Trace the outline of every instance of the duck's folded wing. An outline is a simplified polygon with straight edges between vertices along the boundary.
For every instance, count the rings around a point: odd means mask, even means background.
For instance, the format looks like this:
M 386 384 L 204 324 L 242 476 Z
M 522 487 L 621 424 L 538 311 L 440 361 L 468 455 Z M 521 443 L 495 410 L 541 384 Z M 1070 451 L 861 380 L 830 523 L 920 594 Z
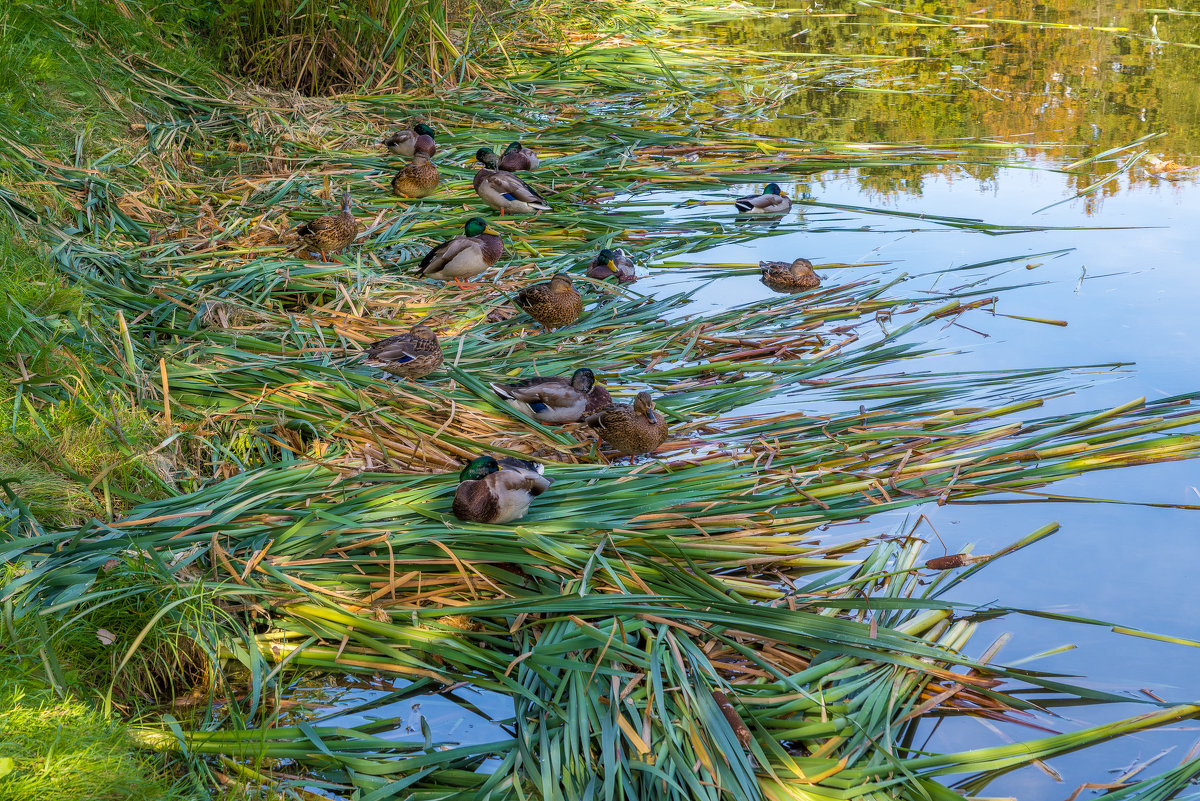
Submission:
M 554 480 L 532 470 L 521 468 L 511 468 L 507 466 L 505 468 L 489 477 L 498 487 L 512 491 L 524 491 L 535 497 L 547 490 L 552 484 Z
M 428 252 L 420 264 L 421 272 L 427 275 L 437 271 L 454 259 L 460 253 L 470 245 L 468 238 L 463 236 L 457 236 L 452 239 L 444 242 Z
M 529 203 L 539 203 L 546 205 L 544 198 L 524 182 L 512 174 L 500 173 L 492 181 L 493 186 L 501 193 L 513 199 Z

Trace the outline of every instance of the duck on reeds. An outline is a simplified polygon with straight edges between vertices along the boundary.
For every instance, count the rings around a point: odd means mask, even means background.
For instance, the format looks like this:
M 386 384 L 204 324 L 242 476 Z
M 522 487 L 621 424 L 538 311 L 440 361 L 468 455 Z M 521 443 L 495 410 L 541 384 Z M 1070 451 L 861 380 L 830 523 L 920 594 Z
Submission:
M 431 156 L 436 152 L 436 145 L 434 139 L 436 132 L 424 123 L 419 123 L 409 129 L 401 130 L 383 138 L 380 144 L 386 147 L 389 152 L 409 158 L 419 149 L 426 152 Z
M 376 342 L 369 346 L 366 352 L 368 363 L 373 362 L 387 372 L 398 377 L 413 378 L 420 378 L 430 373 L 442 364 L 443 356 L 440 342 L 432 329 L 422 324 L 416 324 L 406 333 L 392 336 Z
M 439 171 L 430 158 L 433 154 L 432 139 L 429 148 L 419 143 L 410 162 L 399 170 L 392 180 L 391 185 L 393 193 L 400 197 L 419 198 L 428 196 L 436 190 L 440 180 Z
M 512 173 L 500 171 L 498 156 L 489 148 L 480 148 L 476 155 L 478 161 L 483 165 L 483 169 L 476 172 L 473 181 L 475 191 L 484 202 L 492 208 L 501 211 L 502 217 L 505 213 L 528 214 L 551 210 L 551 206 L 534 190 Z
M 459 235 L 438 245 L 427 253 L 420 263 L 421 274 L 425 277 L 441 280 L 454 280 L 461 287 L 465 286 L 462 280 L 473 278 L 495 264 L 502 257 L 504 250 L 500 236 L 489 228 L 484 218 L 472 217 L 466 222 L 464 235 Z
M 791 263 L 781 262 L 760 262 L 761 282 L 774 291 L 783 293 L 796 292 L 819 287 L 821 279 L 813 270 L 813 265 L 808 259 L 798 258 Z
M 612 398 L 604 386 L 596 384 L 594 372 L 588 368 L 579 368 L 571 376 L 533 377 L 508 384 L 490 384 L 493 391 L 510 405 L 542 423 L 558 424 L 578 421 L 612 403 Z
M 296 232 L 300 240 L 296 249 L 319 253 L 323 261 L 328 261 L 328 254 L 339 251 L 351 244 L 361 230 L 361 226 L 351 212 L 351 198 L 349 190 L 345 189 L 342 193 L 342 209 L 340 213 L 320 216 L 297 227 Z
M 611 249 L 602 249 L 590 265 L 586 272 L 586 276 L 599 280 L 604 280 L 615 277 L 618 283 L 631 283 L 637 280 L 633 261 L 621 248 Z
M 651 452 L 660 447 L 667 437 L 667 422 L 656 412 L 654 402 L 649 392 L 643 391 L 637 395 L 632 405 L 612 404 L 589 416 L 585 422 L 599 433 L 601 440 L 606 446 L 632 458 L 639 454 Z
M 499 159 L 498 165 L 500 170 L 509 172 L 532 171 L 540 165 L 540 160 L 534 151 L 524 145 L 519 141 L 514 141 L 508 145 Z
M 788 196 L 782 192 L 778 184 L 770 183 L 766 186 L 763 194 L 743 196 L 735 201 L 735 206 L 739 212 L 753 214 L 783 214 L 790 210 L 792 202 Z
M 571 277 L 565 273 L 557 273 L 550 281 L 537 284 L 524 288 L 517 293 L 514 299 L 515 304 L 547 329 L 554 329 L 574 323 L 581 315 L 583 310 L 582 296 L 573 288 Z
M 460 472 L 460 481 L 453 500 L 452 512 L 459 520 L 482 523 L 507 523 L 524 517 L 533 499 L 550 487 L 553 481 L 542 474 L 544 467 L 536 462 L 507 457 L 498 460 L 490 456 L 479 456 L 472 461 Z

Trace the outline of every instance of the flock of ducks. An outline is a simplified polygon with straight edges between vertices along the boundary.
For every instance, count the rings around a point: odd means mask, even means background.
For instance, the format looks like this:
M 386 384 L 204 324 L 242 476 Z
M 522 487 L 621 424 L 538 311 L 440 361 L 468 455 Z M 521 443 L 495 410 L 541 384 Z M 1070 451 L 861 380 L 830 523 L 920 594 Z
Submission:
M 603 446 L 631 459 L 656 450 L 666 440 L 668 427 L 649 392 L 639 392 L 631 404 L 616 403 L 589 368 L 580 368 L 570 376 L 529 377 L 509 384 L 490 384 L 497 397 L 540 423 L 555 425 L 583 422 L 597 431 Z M 507 523 L 524 517 L 532 501 L 552 484 L 539 463 L 510 457 L 479 456 L 462 469 L 451 512 L 461 520 L 485 523 Z M 532 171 L 541 164 L 536 153 L 518 141 L 509 144 L 500 156 L 486 146 L 475 153 L 481 168 L 474 174 L 473 187 L 480 200 L 503 216 L 507 214 L 534 214 L 552 210 L 548 201 L 515 173 Z M 468 218 L 463 233 L 432 248 L 419 263 L 421 277 L 457 283 L 461 287 L 497 263 L 505 252 L 501 238 L 481 216 Z M 390 181 L 394 194 L 408 198 L 423 198 L 436 191 L 441 177 L 433 158 L 437 151 L 436 132 L 424 122 L 386 136 L 380 142 L 390 153 L 410 159 Z M 433 329 L 419 323 L 406 332 L 373 343 L 365 351 L 366 360 L 397 377 L 417 380 L 443 365 L 442 347 Z M 583 299 L 566 272 L 522 289 L 512 299 L 515 305 L 548 330 L 573 324 L 583 313 Z M 351 193 L 343 189 L 340 213 L 321 216 L 294 229 L 300 243 L 293 250 L 319 254 L 322 260 L 352 244 L 362 229 L 351 210 Z M 820 280 L 807 259 L 790 262 L 760 262 L 761 281 L 776 292 L 795 292 L 819 286 Z M 620 248 L 604 249 L 588 264 L 585 274 L 592 279 L 629 283 L 637 280 L 633 259 Z M 773 182 L 760 194 L 735 199 L 737 211 L 748 214 L 784 214 L 793 203 Z

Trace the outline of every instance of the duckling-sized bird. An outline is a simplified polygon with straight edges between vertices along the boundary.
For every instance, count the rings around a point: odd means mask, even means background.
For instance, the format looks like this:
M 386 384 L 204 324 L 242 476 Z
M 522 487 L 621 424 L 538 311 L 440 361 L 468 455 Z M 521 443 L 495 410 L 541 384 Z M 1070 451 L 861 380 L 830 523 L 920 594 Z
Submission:
M 763 194 L 746 196 L 736 199 L 735 205 L 739 212 L 754 214 L 783 214 L 790 210 L 792 202 L 788 196 L 782 192 L 778 184 L 774 183 L 768 183 Z
M 554 424 L 578 421 L 612 403 L 612 398 L 604 386 L 596 384 L 594 372 L 588 368 L 578 368 L 572 376 L 532 377 L 509 384 L 490 384 L 493 391 L 510 405 L 542 423 Z
M 440 178 L 440 173 L 430 158 L 431 153 L 418 149 L 414 154 L 410 162 L 399 170 L 392 180 L 391 185 L 393 193 L 399 197 L 416 198 L 426 197 L 436 191 Z
M 369 346 L 366 352 L 368 363 L 374 362 L 385 371 L 398 377 L 419 378 L 429 374 L 443 363 L 443 354 L 439 340 L 431 328 L 422 324 L 416 324 L 406 333 L 392 336 L 376 342 Z
M 579 318 L 583 310 L 582 296 L 573 288 L 571 277 L 565 273 L 559 273 L 554 275 L 550 281 L 537 284 L 524 288 L 517 293 L 514 299 L 515 304 L 547 329 L 559 328 L 574 322 Z
M 489 148 L 480 148 L 476 155 L 478 161 L 483 165 L 483 169 L 476 172 L 473 181 L 474 189 L 481 199 L 489 206 L 500 211 L 502 216 L 506 213 L 527 214 L 551 210 L 551 206 L 534 190 L 512 173 L 500 171 L 498 156 Z
M 438 245 L 427 253 L 420 263 L 420 271 L 423 276 L 440 280 L 453 280 L 461 287 L 465 287 L 462 279 L 471 279 L 492 266 L 502 257 L 504 250 L 500 236 L 489 228 L 484 218 L 472 217 L 465 224 L 465 235 L 459 235 Z
M 410 129 L 405 129 L 394 133 L 382 139 L 380 143 L 390 152 L 410 159 L 419 148 L 431 156 L 436 152 L 436 144 L 434 140 L 436 133 L 432 128 L 422 122 L 417 124 Z
M 621 284 L 635 282 L 637 278 L 632 260 L 621 248 L 611 249 L 602 249 L 590 265 L 586 272 L 586 276 L 599 280 L 605 280 L 609 278 L 616 278 L 617 282 Z
M 796 292 L 814 288 L 820 286 L 821 279 L 813 270 L 813 265 L 808 259 L 798 258 L 791 263 L 781 262 L 760 262 L 761 282 L 774 291 L 783 293 Z
M 624 404 L 612 404 L 589 416 L 585 421 L 588 425 L 597 430 L 603 443 L 622 454 L 633 457 L 639 454 L 652 452 L 664 442 L 667 436 L 667 423 L 655 410 L 654 402 L 649 392 L 641 391 L 636 397 L 632 406 Z
M 550 487 L 553 481 L 543 475 L 543 466 L 535 462 L 508 457 L 498 460 L 490 456 L 480 456 L 471 461 L 460 473 L 460 483 L 456 491 L 451 512 L 460 520 L 483 523 L 507 523 L 524 517 L 533 499 Z
M 329 214 L 318 217 L 297 227 L 296 232 L 300 239 L 299 245 L 294 249 L 320 253 L 322 261 L 328 261 L 328 254 L 339 251 L 351 244 L 361 230 L 361 226 L 351 212 L 351 197 L 348 188 L 342 191 L 342 211 L 337 214 Z
M 540 165 L 540 160 L 534 151 L 526 147 L 519 141 L 514 141 L 508 145 L 499 159 L 498 165 L 500 170 L 509 172 L 532 171 Z

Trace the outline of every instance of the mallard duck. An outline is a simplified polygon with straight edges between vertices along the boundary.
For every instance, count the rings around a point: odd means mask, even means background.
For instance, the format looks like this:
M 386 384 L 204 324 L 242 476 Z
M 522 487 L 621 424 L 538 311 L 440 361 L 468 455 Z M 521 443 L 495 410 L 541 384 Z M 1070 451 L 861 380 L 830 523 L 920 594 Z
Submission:
M 393 193 L 400 197 L 415 198 L 425 197 L 436 191 L 441 177 L 436 166 L 425 153 L 418 151 L 414 155 L 411 161 L 401 169 L 393 178 L 391 184 Z
M 534 151 L 526 147 L 520 141 L 514 141 L 507 146 L 498 163 L 500 170 L 509 172 L 526 171 L 532 171 L 540 165 L 540 160 Z
M 490 384 L 494 392 L 512 406 L 542 423 L 558 423 L 575 422 L 612 403 L 611 396 L 605 387 L 596 384 L 593 371 L 588 368 L 578 368 L 569 379 L 563 376 L 527 378 L 511 384 Z
M 455 280 L 460 286 L 464 286 L 462 279 L 474 277 L 493 265 L 502 257 L 504 250 L 500 236 L 489 228 L 484 218 L 474 217 L 468 220 L 465 226 L 465 235 L 459 235 L 438 245 L 427 253 L 420 263 L 420 271 L 423 276 L 440 280 Z
M 611 278 L 616 278 L 618 283 L 631 283 L 637 280 L 633 261 L 621 248 L 616 249 L 602 249 L 590 265 L 585 274 L 589 277 L 600 280 Z
M 452 513 L 460 520 L 483 523 L 505 523 L 523 518 L 533 499 L 550 487 L 553 481 L 542 474 L 543 466 L 535 462 L 508 457 L 498 460 L 490 456 L 479 456 L 472 461 L 460 472 L 460 481 L 453 500 Z
M 573 287 L 571 277 L 565 273 L 558 273 L 549 281 L 533 285 L 520 290 L 514 298 L 515 304 L 547 329 L 559 328 L 574 322 L 579 318 L 583 310 L 582 297 Z
M 437 337 L 433 330 L 422 324 L 416 324 L 406 333 L 392 336 L 376 342 L 369 346 L 366 352 L 368 363 L 373 362 L 392 375 L 409 378 L 418 378 L 426 375 L 441 365 L 443 361 L 442 349 Z
M 736 199 L 735 205 L 739 212 L 755 214 L 783 214 L 790 210 L 792 203 L 789 197 L 782 192 L 778 184 L 774 183 L 768 183 L 763 194 L 746 196 Z
M 654 451 L 666 440 L 668 427 L 666 421 L 656 413 L 654 402 L 649 392 L 644 391 L 637 394 L 632 406 L 624 404 L 612 404 L 589 416 L 585 422 L 598 431 L 604 444 L 624 455 L 633 456 Z
M 505 213 L 528 214 L 551 210 L 551 206 L 534 190 L 512 173 L 499 171 L 499 159 L 490 148 L 480 148 L 476 155 L 477 159 L 484 167 L 474 175 L 473 183 L 476 193 L 488 206 L 501 211 L 502 217 Z
M 803 258 L 798 258 L 791 263 L 781 262 L 760 262 L 761 282 L 776 292 L 795 292 L 815 288 L 820 286 L 821 279 L 813 270 L 812 262 Z
M 342 211 L 337 214 L 329 214 L 318 217 L 297 227 L 296 232 L 301 241 L 296 249 L 319 253 L 323 261 L 328 261 L 328 254 L 339 251 L 352 243 L 362 228 L 351 212 L 351 198 L 349 190 L 345 189 L 342 193 Z
M 418 123 L 412 128 L 396 132 L 382 139 L 380 144 L 386 147 L 391 153 L 410 158 L 420 149 L 431 156 L 436 152 L 435 131 L 424 123 Z

